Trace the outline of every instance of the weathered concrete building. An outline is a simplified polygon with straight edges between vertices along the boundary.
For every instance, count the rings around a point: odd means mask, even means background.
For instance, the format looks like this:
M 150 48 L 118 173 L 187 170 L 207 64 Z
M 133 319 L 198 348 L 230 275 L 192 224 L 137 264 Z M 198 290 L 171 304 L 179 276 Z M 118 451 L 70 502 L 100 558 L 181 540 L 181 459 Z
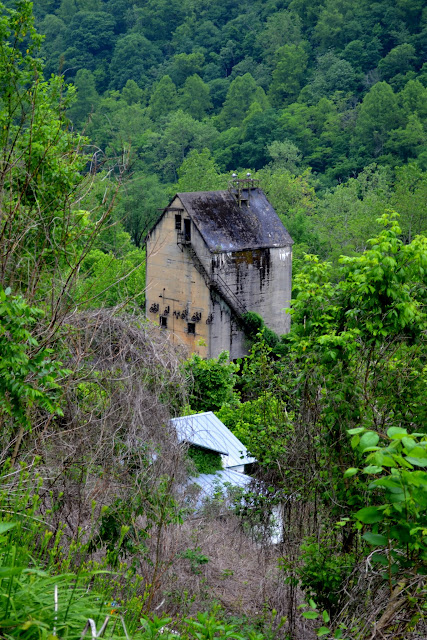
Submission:
M 174 342 L 188 346 L 189 352 L 195 352 L 204 357 L 216 357 L 222 350 L 229 350 L 232 360 L 247 354 L 242 316 L 247 311 L 255 311 L 263 317 L 267 326 L 279 334 L 288 333 L 290 326 L 290 316 L 284 310 L 289 304 L 291 293 L 292 239 L 264 194 L 251 179 L 233 181 L 228 191 L 178 193 L 164 210 L 147 238 L 147 268 L 146 313 L 148 318 L 170 333 Z

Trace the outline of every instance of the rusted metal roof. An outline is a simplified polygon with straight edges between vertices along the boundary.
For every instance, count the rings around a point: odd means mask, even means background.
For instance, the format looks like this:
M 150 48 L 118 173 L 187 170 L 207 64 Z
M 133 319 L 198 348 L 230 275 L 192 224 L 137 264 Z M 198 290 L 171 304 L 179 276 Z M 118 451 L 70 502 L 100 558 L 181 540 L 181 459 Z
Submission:
M 249 196 L 247 190 L 242 192 L 243 201 L 240 206 L 231 191 L 221 191 L 182 193 L 177 194 L 209 248 L 213 252 L 231 252 L 252 249 L 282 247 L 292 245 L 293 241 L 270 203 L 261 189 L 255 188 L 250 190 Z

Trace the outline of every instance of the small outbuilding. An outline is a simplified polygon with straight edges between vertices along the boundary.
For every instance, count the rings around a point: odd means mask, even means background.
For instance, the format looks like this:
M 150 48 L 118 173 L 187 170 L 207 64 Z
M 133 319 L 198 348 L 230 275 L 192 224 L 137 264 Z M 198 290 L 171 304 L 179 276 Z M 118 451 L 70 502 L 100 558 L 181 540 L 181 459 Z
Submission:
M 244 313 L 254 311 L 262 316 L 267 326 L 280 335 L 290 330 L 290 317 L 285 310 L 289 306 L 291 294 L 292 256 L 292 239 L 256 181 L 249 177 L 244 180 L 233 180 L 226 191 L 177 193 L 150 232 L 147 244 L 146 316 L 171 334 L 173 341 L 204 357 L 215 357 L 225 350 L 229 351 L 231 360 L 246 355 Z

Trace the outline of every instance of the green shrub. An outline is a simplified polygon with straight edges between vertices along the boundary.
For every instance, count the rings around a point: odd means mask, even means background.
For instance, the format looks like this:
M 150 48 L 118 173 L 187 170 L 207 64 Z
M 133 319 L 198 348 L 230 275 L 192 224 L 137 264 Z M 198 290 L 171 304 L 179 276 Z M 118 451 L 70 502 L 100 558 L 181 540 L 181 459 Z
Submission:
M 195 354 L 184 363 L 184 368 L 192 377 L 192 386 L 190 394 L 190 404 L 192 411 L 214 411 L 219 410 L 222 405 L 227 402 L 232 402 L 236 397 L 234 390 L 236 379 L 236 374 L 239 370 L 239 366 L 229 361 L 229 353 L 225 350 L 217 358 L 203 359 L 199 356 Z
M 188 456 L 192 461 L 197 469 L 198 473 L 202 473 L 211 474 L 223 468 L 222 465 L 221 455 L 218 453 L 200 448 L 196 446 L 191 445 L 188 450 Z
M 302 564 L 297 570 L 301 586 L 309 596 L 313 597 L 320 608 L 324 609 L 333 614 L 337 609 L 340 594 L 344 581 L 350 573 L 354 565 L 354 556 L 350 554 L 342 554 L 338 553 L 332 538 L 325 535 L 320 541 L 311 537 L 306 538 L 301 547 L 301 556 Z

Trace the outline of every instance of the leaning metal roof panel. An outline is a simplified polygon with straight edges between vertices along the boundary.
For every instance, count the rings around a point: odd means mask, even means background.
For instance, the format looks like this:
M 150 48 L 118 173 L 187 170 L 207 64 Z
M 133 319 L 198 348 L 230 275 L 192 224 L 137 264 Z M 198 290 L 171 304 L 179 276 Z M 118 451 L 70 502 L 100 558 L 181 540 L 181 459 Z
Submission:
M 251 249 L 282 247 L 292 245 L 293 241 L 270 203 L 261 189 L 253 188 L 248 196 L 248 190 L 242 192 L 243 197 L 248 197 L 247 201 L 242 201 L 241 207 L 232 193 L 228 190 L 222 191 L 183 193 L 177 194 L 182 203 L 205 241 L 211 252 L 219 252 L 239 251 Z
M 215 474 L 202 474 L 188 479 L 187 487 L 195 485 L 201 489 L 196 499 L 195 508 L 198 509 L 202 507 L 206 500 L 212 499 L 220 492 L 226 495 L 229 487 L 231 489 L 237 487 L 244 488 L 248 486 L 253 479 L 249 476 L 229 469 L 225 469 L 216 472 Z
M 171 422 L 176 430 L 178 438 L 181 442 L 187 442 L 194 445 L 217 452 L 226 456 L 223 461 L 225 468 L 234 467 L 255 462 L 254 458 L 248 456 L 247 449 L 239 439 L 217 418 L 213 412 L 208 412 L 172 419 Z

